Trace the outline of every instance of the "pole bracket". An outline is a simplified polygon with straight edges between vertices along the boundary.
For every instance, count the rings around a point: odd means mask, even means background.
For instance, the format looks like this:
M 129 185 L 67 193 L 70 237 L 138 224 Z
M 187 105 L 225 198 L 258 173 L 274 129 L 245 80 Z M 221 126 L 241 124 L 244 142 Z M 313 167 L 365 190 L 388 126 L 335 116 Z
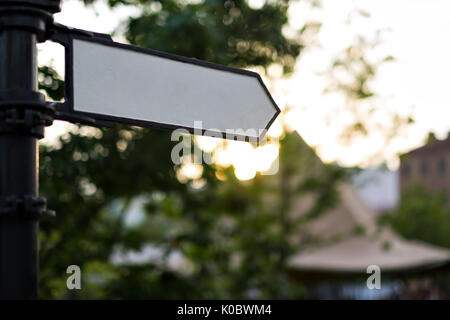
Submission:
M 0 197 L 0 217 L 18 217 L 22 219 L 40 220 L 41 219 L 53 217 L 55 216 L 55 212 L 51 210 L 46 210 L 46 199 L 41 197 L 37 197 L 32 195 L 25 195 L 21 196 L 13 195 L 8 196 Z
M 39 138 L 43 138 L 44 134 L 44 128 L 52 124 L 55 114 L 55 109 L 47 104 L 48 103 L 37 101 L 30 101 L 10 100 L 8 101 L 0 101 L 0 133 L 11 132 L 19 132 L 31 134 Z

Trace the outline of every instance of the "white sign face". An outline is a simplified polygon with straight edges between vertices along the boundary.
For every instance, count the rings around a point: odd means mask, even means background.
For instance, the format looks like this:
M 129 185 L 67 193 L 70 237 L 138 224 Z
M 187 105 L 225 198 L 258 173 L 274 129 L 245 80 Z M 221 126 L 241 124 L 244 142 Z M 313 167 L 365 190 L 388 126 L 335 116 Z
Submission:
M 201 124 L 201 129 L 219 133 L 236 132 L 239 137 L 260 138 L 278 114 L 279 110 L 258 75 L 254 72 L 225 67 L 200 61 L 115 43 L 111 41 L 74 38 L 72 42 L 71 91 L 73 111 L 89 114 L 97 118 L 147 127 L 186 128 L 192 130 Z

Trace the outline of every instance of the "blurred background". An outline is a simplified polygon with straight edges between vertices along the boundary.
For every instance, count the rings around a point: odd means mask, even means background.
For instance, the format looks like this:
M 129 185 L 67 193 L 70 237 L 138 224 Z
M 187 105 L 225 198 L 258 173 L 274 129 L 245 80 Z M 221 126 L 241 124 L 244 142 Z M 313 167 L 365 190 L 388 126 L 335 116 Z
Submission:
M 297 0 L 66 0 L 55 21 L 77 28 L 112 34 L 113 40 L 259 72 L 283 112 L 269 131 L 269 142 L 262 146 L 195 136 L 192 150 L 212 157 L 212 164 L 197 164 L 187 156 L 179 166 L 172 163 L 171 152 L 177 141 L 171 141 L 170 132 L 118 126 L 106 130 L 54 121 L 40 147 L 40 190 L 58 216 L 40 224 L 40 297 L 50 299 L 362 299 L 450 299 L 450 157 L 448 80 L 450 47 L 443 37 L 450 26 L 448 1 L 428 0 L 367 1 Z M 39 47 L 39 88 L 56 102 L 64 98 L 64 48 L 48 41 Z M 82 290 L 66 290 L 67 266 L 76 264 L 82 268 Z M 371 291 L 366 284 L 369 265 L 378 265 L 381 271 L 381 289 Z

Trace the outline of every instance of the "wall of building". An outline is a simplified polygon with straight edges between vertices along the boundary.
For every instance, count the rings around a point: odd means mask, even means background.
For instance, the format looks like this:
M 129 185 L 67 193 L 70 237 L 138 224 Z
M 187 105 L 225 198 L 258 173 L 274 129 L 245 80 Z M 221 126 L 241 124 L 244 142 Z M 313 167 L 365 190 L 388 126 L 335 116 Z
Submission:
M 431 138 L 428 144 L 422 147 L 402 156 L 399 174 L 400 188 L 401 191 L 405 190 L 409 185 L 416 184 L 421 184 L 432 192 L 444 192 L 450 200 L 450 138 L 443 140 L 438 140 Z

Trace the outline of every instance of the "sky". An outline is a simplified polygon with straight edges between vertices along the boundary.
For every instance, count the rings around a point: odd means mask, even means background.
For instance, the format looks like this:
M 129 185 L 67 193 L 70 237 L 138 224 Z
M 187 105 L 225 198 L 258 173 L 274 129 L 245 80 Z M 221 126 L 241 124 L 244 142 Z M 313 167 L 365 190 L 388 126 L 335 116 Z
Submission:
M 290 25 L 283 30 L 288 35 L 308 22 L 317 20 L 323 23 L 315 42 L 299 57 L 294 73 L 287 78 L 281 77 L 279 65 L 269 68 L 269 76 L 265 81 L 279 106 L 290 110 L 283 120 L 287 127 L 297 130 L 309 145 L 314 148 L 324 162 L 335 162 L 344 166 L 374 166 L 385 161 L 390 169 L 396 169 L 399 163 L 397 155 L 422 145 L 429 131 L 433 131 L 438 138 L 445 138 L 450 127 L 450 118 L 448 93 L 450 69 L 450 46 L 444 34 L 450 27 L 448 16 L 450 1 L 438 0 L 357 0 L 323 0 L 321 9 L 311 9 L 304 1 L 294 2 L 289 11 Z M 376 60 L 389 54 L 396 60 L 382 64 L 370 86 L 378 95 L 369 102 L 376 104 L 379 111 L 373 116 L 373 123 L 389 125 L 389 114 L 394 112 L 404 116 L 411 115 L 416 121 L 394 136 L 387 145 L 383 143 L 383 132 L 375 128 L 368 136 L 355 139 L 349 144 L 343 144 L 336 138 L 353 116 L 343 108 L 346 102 L 340 94 L 323 94 L 329 83 L 326 72 L 334 58 L 360 36 L 371 39 L 379 32 L 380 44 L 369 53 L 369 59 Z M 62 12 L 55 15 L 55 20 L 66 25 L 98 32 L 110 33 L 120 27 L 120 22 L 130 16 L 138 15 L 138 9 L 127 6 L 111 10 L 101 0 L 92 8 L 85 8 L 78 0 L 68 0 L 63 2 Z M 63 49 L 59 45 L 46 43 L 40 46 L 39 60 L 41 65 L 50 63 L 63 74 Z M 241 164 L 240 176 L 243 180 L 252 178 L 255 172 L 239 159 L 252 157 L 242 157 L 243 149 L 257 159 L 257 149 L 240 146 L 231 162 L 236 168 Z M 67 130 L 67 125 L 57 121 L 47 132 L 47 143 Z M 276 123 L 272 132 L 274 136 L 281 134 L 280 125 Z M 250 4 L 256 7 L 261 5 L 264 0 L 251 0 Z M 113 36 L 115 41 L 124 42 L 119 32 Z M 362 9 L 368 16 L 355 14 Z M 333 116 L 336 110 L 344 111 L 338 116 Z M 273 162 L 273 155 L 265 158 Z
M 325 78 L 316 74 L 329 67 L 330 61 L 360 34 L 368 38 L 373 37 L 377 30 L 381 31 L 381 43 L 372 54 L 379 57 L 389 55 L 395 58 L 394 62 L 385 63 L 379 70 L 372 87 L 378 95 L 376 103 L 379 108 L 388 111 L 394 111 L 404 115 L 411 114 L 416 122 L 403 135 L 393 140 L 389 147 L 384 148 L 383 157 L 391 168 L 396 168 L 398 164 L 397 154 L 418 146 L 423 143 L 428 131 L 434 131 L 439 138 L 446 137 L 450 125 L 447 90 L 450 67 L 450 45 L 443 40 L 444 32 L 450 28 L 450 21 L 445 14 L 450 8 L 450 2 L 434 0 L 402 0 L 390 1 L 384 0 L 334 1 L 323 1 L 323 10 L 318 10 L 319 20 L 324 22 L 318 37 L 319 47 L 315 47 L 298 60 L 297 70 L 285 85 L 299 90 L 285 90 L 290 93 L 285 99 L 290 103 L 294 103 L 298 111 L 295 126 L 309 144 L 318 147 L 318 153 L 325 162 L 336 161 L 345 165 L 360 165 L 365 166 L 373 164 L 369 160 L 371 154 L 381 147 L 376 135 L 357 141 L 351 146 L 340 146 L 336 139 L 340 126 L 337 118 L 328 128 L 323 125 L 325 118 L 335 104 L 339 105 L 339 97 L 323 94 Z M 350 26 L 345 23 L 350 13 L 356 9 L 362 9 L 370 14 L 370 18 L 354 17 Z M 300 26 L 304 20 L 312 17 L 306 12 L 303 17 L 296 18 L 301 10 L 293 8 L 291 20 L 297 20 Z

